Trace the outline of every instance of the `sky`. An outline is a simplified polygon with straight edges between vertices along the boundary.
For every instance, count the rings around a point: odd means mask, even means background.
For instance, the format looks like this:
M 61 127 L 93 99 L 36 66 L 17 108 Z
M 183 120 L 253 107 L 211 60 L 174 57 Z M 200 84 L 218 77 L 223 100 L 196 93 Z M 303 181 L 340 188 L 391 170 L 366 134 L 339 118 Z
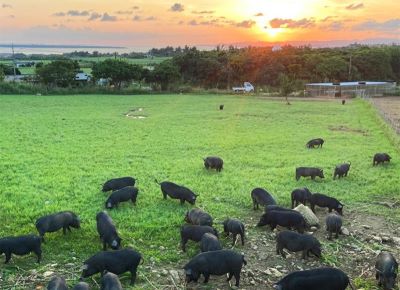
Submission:
M 330 43 L 369 41 L 373 42 L 396 41 L 400 43 L 400 1 L 396 0 L 172 0 L 27 0 L 0 0 L 0 43 L 42 44 L 95 45 L 133 47 L 156 47 L 186 45 L 211 46 L 243 43 L 242 44 L 302 42 L 326 42 Z

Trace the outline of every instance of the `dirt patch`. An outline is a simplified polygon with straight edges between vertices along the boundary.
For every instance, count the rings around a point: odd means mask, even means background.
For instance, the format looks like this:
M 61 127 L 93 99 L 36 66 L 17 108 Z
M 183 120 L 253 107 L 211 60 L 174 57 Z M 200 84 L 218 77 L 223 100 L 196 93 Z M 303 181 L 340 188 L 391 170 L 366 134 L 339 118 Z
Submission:
M 329 130 L 334 131 L 340 131 L 354 133 L 358 133 L 363 135 L 366 136 L 368 135 L 368 132 L 364 130 L 360 129 L 350 128 L 346 126 L 341 126 L 335 127 L 331 126 L 330 125 Z
M 288 253 L 286 259 L 276 253 L 276 244 L 275 240 L 276 234 L 281 228 L 272 232 L 269 227 L 258 228 L 254 227 L 262 213 L 262 210 L 255 211 L 244 220 L 247 232 L 246 244 L 243 246 L 238 242 L 234 248 L 239 252 L 243 252 L 248 263 L 242 270 L 240 289 L 273 289 L 272 285 L 285 275 L 293 271 L 302 270 L 325 266 L 334 266 L 338 267 L 347 273 L 353 282 L 360 279 L 368 281 L 376 286 L 374 266 L 376 256 L 382 248 L 390 251 L 398 258 L 400 254 L 400 246 L 395 244 L 393 237 L 399 237 L 400 231 L 398 225 L 388 222 L 379 216 L 370 216 L 352 211 L 344 211 L 344 225 L 350 232 L 349 236 L 340 235 L 338 240 L 329 241 L 324 226 L 327 211 L 318 208 L 317 215 L 322 226 L 313 233 L 321 243 L 323 248 L 323 260 L 311 257 L 306 260 L 301 260 L 301 253 Z M 185 286 L 183 268 L 184 262 L 180 265 L 175 265 L 168 269 L 164 268 L 156 271 L 159 277 L 153 277 L 154 281 L 159 281 L 161 289 L 228 289 L 235 284 L 234 277 L 229 285 L 225 277 L 211 276 L 208 285 L 202 283 L 203 277 L 196 283 L 191 283 Z M 220 237 L 226 249 L 231 246 L 231 238 Z M 171 285 L 165 285 L 167 279 Z
M 142 108 L 132 108 L 134 109 L 130 109 L 128 112 L 124 113 L 125 116 L 132 119 L 143 119 L 147 118 L 147 116 L 142 114 L 142 112 L 145 110 Z
M 372 104 L 377 108 L 381 115 L 386 121 L 386 122 L 390 124 L 396 132 L 398 134 L 400 134 L 400 97 L 381 97 L 379 98 L 374 98 L 370 99 Z

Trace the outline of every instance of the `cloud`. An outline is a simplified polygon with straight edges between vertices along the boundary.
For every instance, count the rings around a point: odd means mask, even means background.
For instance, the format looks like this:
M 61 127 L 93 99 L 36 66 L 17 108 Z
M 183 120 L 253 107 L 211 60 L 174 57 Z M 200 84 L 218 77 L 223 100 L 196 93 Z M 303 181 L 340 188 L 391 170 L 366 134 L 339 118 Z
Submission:
M 5 9 L 8 8 L 12 8 L 12 5 L 5 3 L 4 3 L 0 6 Z
M 199 25 L 197 21 L 196 20 L 192 20 L 188 22 L 188 25 L 195 26 Z
M 102 15 L 96 12 L 92 12 L 88 20 L 91 21 L 96 20 L 102 17 Z
M 130 15 L 134 12 L 129 10 L 124 11 L 120 10 L 118 11 L 117 11 L 114 13 L 121 15 Z
M 69 16 L 77 17 L 80 16 L 89 16 L 89 11 L 83 10 L 85 11 L 73 10 L 69 10 L 66 14 Z
M 264 16 L 264 14 L 260 12 L 254 15 L 256 17 Z
M 271 28 L 285 28 L 298 29 L 309 28 L 315 26 L 315 22 L 313 19 L 309 19 L 305 18 L 299 20 L 287 19 L 275 18 L 270 21 L 270 24 Z
M 249 28 L 253 27 L 256 23 L 255 21 L 251 20 L 245 20 L 241 22 L 234 23 L 234 26 L 244 28 Z
M 345 7 L 345 9 L 350 10 L 355 10 L 359 9 L 364 8 L 364 4 L 363 3 L 360 3 L 356 4 L 351 4 Z
M 149 16 L 144 18 L 138 15 L 136 15 L 131 19 L 134 21 L 155 21 L 157 18 L 154 16 Z
M 397 19 L 390 19 L 386 21 L 382 22 L 378 22 L 374 20 L 371 20 L 363 22 L 354 26 L 352 30 L 362 31 L 371 30 L 381 32 L 395 32 L 399 33 L 400 31 L 400 18 L 395 18 Z
M 117 21 L 117 17 L 115 16 L 109 15 L 108 13 L 104 13 L 102 17 L 101 16 L 101 21 L 104 22 L 113 22 Z
M 216 12 L 212 10 L 203 10 L 201 11 L 192 11 L 193 14 L 212 14 Z
M 60 17 L 62 17 L 66 16 L 66 13 L 62 12 L 56 12 L 58 13 L 54 13 L 53 16 Z
M 138 6 L 133 6 L 132 9 L 135 10 L 139 10 L 141 8 Z
M 180 12 L 184 11 L 184 7 L 183 5 L 179 3 L 176 3 L 170 7 L 170 11 L 176 12 Z
M 338 31 L 343 30 L 344 26 L 343 28 L 343 23 L 339 21 L 334 21 L 330 23 L 326 28 L 327 30 L 334 31 Z

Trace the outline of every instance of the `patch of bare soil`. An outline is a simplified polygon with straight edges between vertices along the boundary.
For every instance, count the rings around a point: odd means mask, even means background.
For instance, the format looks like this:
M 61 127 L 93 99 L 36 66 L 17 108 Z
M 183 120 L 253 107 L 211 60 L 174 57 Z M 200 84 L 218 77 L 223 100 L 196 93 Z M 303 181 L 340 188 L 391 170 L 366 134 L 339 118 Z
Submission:
M 301 260 L 301 253 L 288 253 L 286 259 L 276 253 L 276 245 L 275 238 L 277 232 L 284 229 L 280 228 L 272 232 L 269 227 L 256 228 L 255 226 L 263 212 L 259 210 L 255 211 L 244 220 L 247 233 L 244 247 L 238 240 L 234 248 L 236 251 L 244 253 L 248 265 L 243 267 L 240 282 L 240 289 L 273 289 L 272 285 L 285 275 L 293 271 L 302 270 L 326 266 L 336 266 L 348 274 L 352 281 L 357 278 L 367 279 L 374 283 L 375 275 L 374 266 L 376 257 L 381 248 L 390 251 L 397 257 L 400 257 L 400 243 L 399 239 L 400 233 L 399 225 L 387 221 L 383 218 L 376 216 L 371 216 L 353 211 L 344 211 L 344 227 L 349 230 L 349 235 L 340 235 L 339 239 L 330 241 L 327 238 L 327 233 L 324 226 L 327 213 L 326 209 L 317 209 L 317 215 L 320 221 L 320 228 L 314 231 L 313 235 L 321 242 L 323 249 L 323 258 L 310 257 L 306 260 Z M 230 283 L 226 282 L 226 277 L 211 276 L 209 284 L 203 284 L 203 277 L 196 283 L 185 284 L 182 268 L 186 261 L 180 265 L 176 265 L 154 271 L 161 274 L 151 279 L 160 283 L 157 288 L 168 289 L 227 289 L 234 288 L 235 281 L 233 277 Z M 221 237 L 224 248 L 231 247 L 231 237 Z
M 366 136 L 368 135 L 368 132 L 364 130 L 360 129 L 352 128 L 346 127 L 348 126 L 341 126 L 343 125 L 335 127 L 330 125 L 329 130 L 334 131 L 341 131 L 345 132 L 358 133 L 363 135 Z
M 377 98 L 372 98 L 370 103 L 374 104 L 382 116 L 393 128 L 397 133 L 398 134 L 400 134 L 400 97 L 381 97 Z
M 130 109 L 128 112 L 124 113 L 125 116 L 129 118 L 136 119 L 144 119 L 148 117 L 142 113 L 145 110 L 142 108 L 132 108 L 134 109 Z

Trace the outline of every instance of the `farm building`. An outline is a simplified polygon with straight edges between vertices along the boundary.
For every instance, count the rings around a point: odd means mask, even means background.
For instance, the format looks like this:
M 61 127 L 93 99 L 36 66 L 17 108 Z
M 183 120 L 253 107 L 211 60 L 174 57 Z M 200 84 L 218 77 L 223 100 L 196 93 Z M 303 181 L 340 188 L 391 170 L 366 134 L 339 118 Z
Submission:
M 361 97 L 368 97 L 381 96 L 386 93 L 390 93 L 394 91 L 396 84 L 395 82 L 380 82 L 361 81 L 357 82 L 351 82 L 329 83 L 314 83 L 306 84 L 305 96 L 312 97 L 330 97 L 328 98 L 352 97 L 356 96 Z

